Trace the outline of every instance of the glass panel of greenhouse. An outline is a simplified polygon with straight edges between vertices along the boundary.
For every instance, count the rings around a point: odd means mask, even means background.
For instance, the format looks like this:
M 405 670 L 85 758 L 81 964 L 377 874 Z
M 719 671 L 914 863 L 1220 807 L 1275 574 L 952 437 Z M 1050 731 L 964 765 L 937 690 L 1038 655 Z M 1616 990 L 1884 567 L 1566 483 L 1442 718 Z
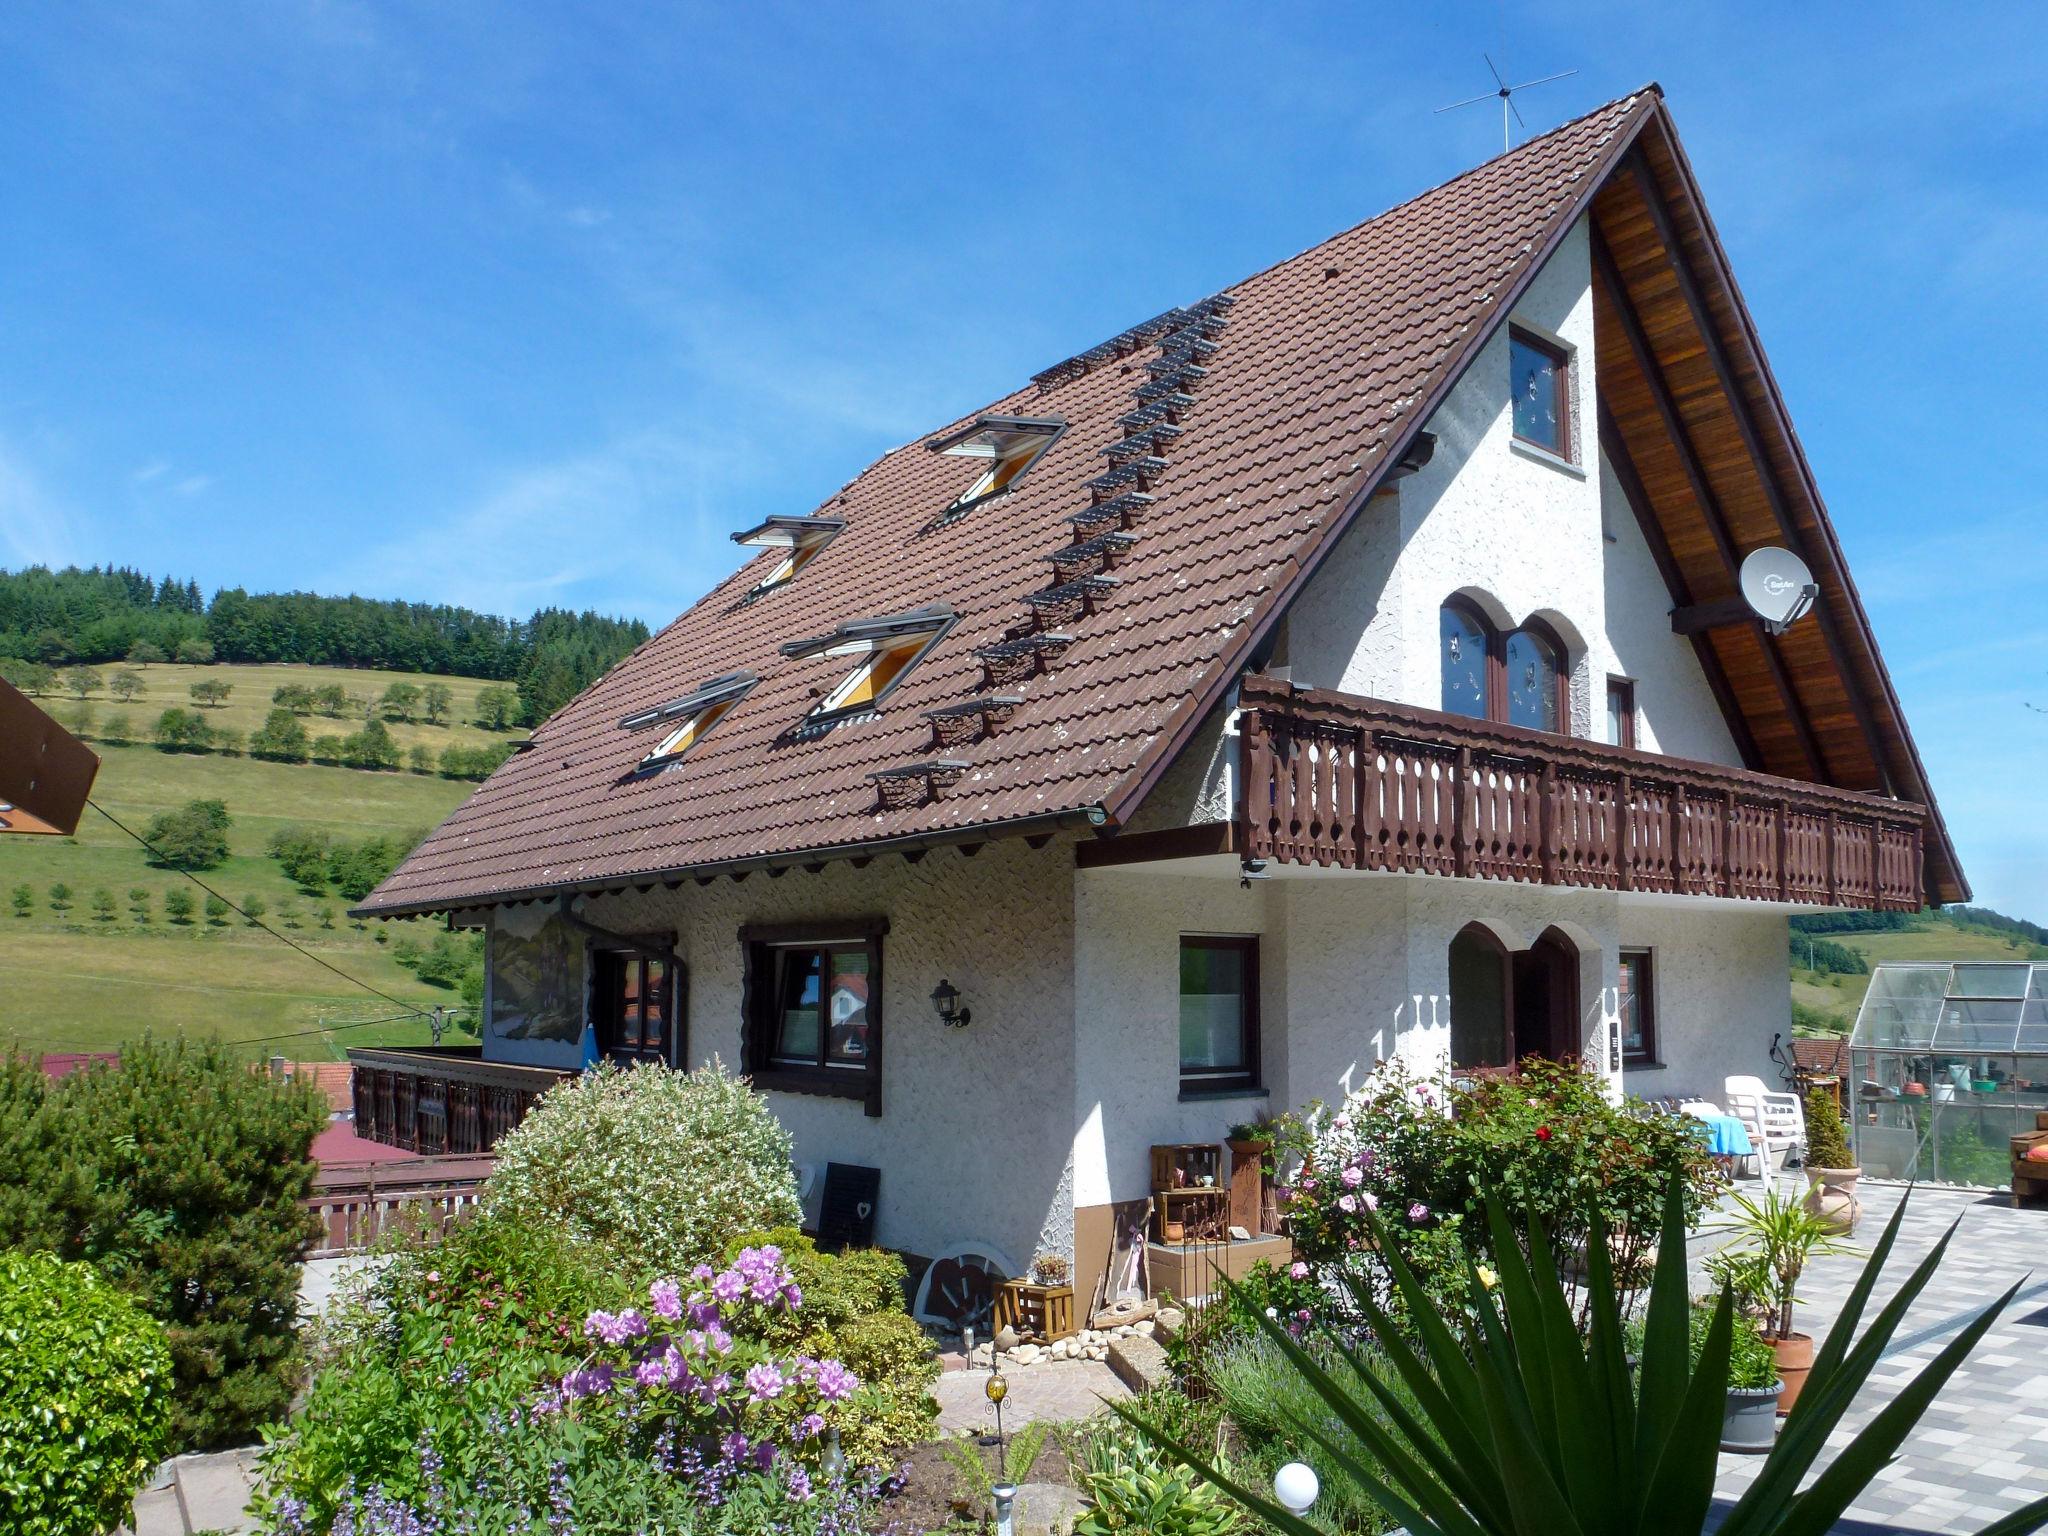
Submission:
M 1851 1038 L 1850 1130 L 1860 1166 L 1871 1176 L 1989 1187 L 2008 1184 L 2010 1136 L 2035 1129 L 2037 1111 L 2048 1110 L 2048 966 L 2019 963 L 1918 964 L 1882 963 L 1875 968 Z

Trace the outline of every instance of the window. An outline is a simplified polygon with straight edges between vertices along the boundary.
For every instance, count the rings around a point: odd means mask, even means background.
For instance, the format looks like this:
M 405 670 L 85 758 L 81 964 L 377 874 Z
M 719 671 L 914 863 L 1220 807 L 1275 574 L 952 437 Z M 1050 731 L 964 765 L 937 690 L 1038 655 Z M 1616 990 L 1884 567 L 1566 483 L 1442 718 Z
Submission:
M 880 919 L 845 923 L 743 927 L 746 980 L 744 1057 L 757 1086 L 765 1089 L 865 1099 L 869 1114 L 880 1114 L 881 940 L 887 924 Z
M 1554 633 L 1537 619 L 1504 634 L 1494 628 L 1477 606 L 1462 598 L 1453 598 L 1440 611 L 1441 706 L 1445 712 L 1567 735 L 1571 715 L 1566 651 Z
M 755 585 L 747 595 L 750 600 L 774 588 L 787 583 L 829 543 L 846 526 L 845 519 L 812 515 L 808 517 L 770 517 L 760 524 L 732 535 L 735 542 L 748 547 L 784 550 L 784 554 Z
M 637 731 L 659 728 L 664 730 L 655 747 L 642 758 L 638 767 L 643 770 L 664 766 L 682 757 L 757 684 L 758 676 L 750 671 L 736 671 L 711 679 L 690 694 L 651 709 L 639 711 L 621 718 L 619 725 L 622 730 Z
M 1646 1065 L 1654 1063 L 1656 1055 L 1656 1031 L 1653 956 L 1649 950 L 1622 950 L 1618 957 L 1617 1003 L 1620 1023 L 1624 1064 Z
M 878 618 L 847 621 L 826 635 L 785 643 L 780 651 L 791 658 L 857 656 L 855 665 L 809 712 L 814 721 L 872 708 L 948 630 L 955 620 L 954 610 L 946 604 L 933 604 L 904 613 Z
M 1631 749 L 1636 747 L 1635 693 L 1633 680 L 1610 676 L 1607 683 L 1606 699 L 1607 721 L 1607 740 L 1610 745 Z
M 1565 459 L 1571 458 L 1570 395 L 1568 354 L 1561 348 L 1520 329 L 1510 330 L 1511 404 L 1513 436 Z
M 975 505 L 1014 486 L 1066 427 L 1063 419 L 984 416 L 957 431 L 927 444 L 930 450 L 939 454 L 987 461 L 985 467 L 947 509 L 947 519 L 957 517 Z
M 625 950 L 597 950 L 593 956 L 593 989 L 592 1017 L 598 1033 L 598 1048 L 609 1058 L 623 1063 L 646 1061 L 679 1066 L 685 1064 L 674 1039 L 678 1014 L 669 961 L 645 953 Z M 664 937 L 645 940 L 650 949 L 666 949 L 669 940 Z
M 1476 924 L 1459 931 L 1448 949 L 1452 1063 L 1459 1068 L 1507 1067 L 1511 1060 L 1511 1038 L 1507 1015 L 1513 992 L 1511 963 L 1507 951 L 1490 930 Z
M 1182 937 L 1180 951 L 1179 1039 L 1182 1092 L 1223 1092 L 1253 1088 L 1258 1084 L 1258 940 L 1255 936 L 1237 937 Z

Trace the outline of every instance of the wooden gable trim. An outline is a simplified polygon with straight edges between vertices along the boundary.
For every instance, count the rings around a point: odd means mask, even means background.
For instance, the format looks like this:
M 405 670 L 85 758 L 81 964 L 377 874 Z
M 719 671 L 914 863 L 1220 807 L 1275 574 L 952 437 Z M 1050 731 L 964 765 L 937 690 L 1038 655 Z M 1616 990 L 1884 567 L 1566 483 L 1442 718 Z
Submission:
M 1738 584 L 1740 562 L 1723 508 L 1710 483 L 1692 435 L 1683 418 L 1610 249 L 1596 225 L 1590 241 L 1594 279 L 1604 289 L 1672 449 L 1680 463 L 1693 502 L 1718 551 L 1721 568 L 1731 589 Z M 1826 758 L 1776 643 L 1762 639 L 1759 631 L 1759 646 L 1773 685 L 1798 742 L 1811 780 L 1827 783 L 1829 776 Z M 1673 595 L 1682 604 L 1689 600 Z
M 1719 331 L 1703 299 L 1672 224 L 1654 172 L 1639 146 L 1626 163 L 1664 250 L 1665 256 L 1731 411 L 1731 415 L 1782 538 L 1805 562 L 1841 581 L 1842 573 L 1836 562 L 1817 553 L 1789 511 L 1759 436 L 1747 396 L 1736 378 Z M 1885 793 L 1894 789 L 1885 748 L 1863 692 L 1851 682 L 1847 689 L 1850 705 Z M 1854 676 L 1832 607 L 1822 602 L 1814 614 L 1834 666 L 1847 682 Z

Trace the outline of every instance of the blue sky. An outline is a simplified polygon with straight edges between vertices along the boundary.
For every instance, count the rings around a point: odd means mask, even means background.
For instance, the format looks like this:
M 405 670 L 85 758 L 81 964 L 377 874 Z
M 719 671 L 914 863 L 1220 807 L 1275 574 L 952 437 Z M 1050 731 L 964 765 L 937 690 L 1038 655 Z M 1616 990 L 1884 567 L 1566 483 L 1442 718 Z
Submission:
M 0 564 L 116 560 L 223 584 L 442 599 L 507 613 L 559 602 L 666 620 L 734 562 L 726 532 L 771 512 L 806 512 L 872 458 L 1142 316 L 1222 286 L 1496 152 L 1498 113 L 1430 109 L 1485 88 L 1484 48 L 1519 78 L 1577 66 L 1578 76 L 1520 98 L 1535 131 L 1654 78 L 1662 81 L 1840 531 L 1981 901 L 2048 921 L 2048 824 L 2033 800 L 2048 748 L 2048 554 L 2041 483 L 2048 27 L 2038 6 L 1935 7 L 1550 5 L 580 6 L 449 0 L 431 5 L 130 3 L 18 12 L 0 49 Z

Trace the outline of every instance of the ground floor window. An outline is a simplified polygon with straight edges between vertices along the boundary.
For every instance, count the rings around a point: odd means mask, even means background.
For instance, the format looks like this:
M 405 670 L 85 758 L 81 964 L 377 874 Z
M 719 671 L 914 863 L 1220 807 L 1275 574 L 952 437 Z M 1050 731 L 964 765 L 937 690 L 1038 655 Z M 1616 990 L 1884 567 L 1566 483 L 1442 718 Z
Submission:
M 641 1061 L 683 1065 L 673 1039 L 679 1015 L 676 980 L 670 961 L 653 954 L 623 950 L 597 950 L 593 955 L 592 1018 L 597 1030 L 599 1050 L 621 1064 Z M 667 949 L 667 939 L 646 939 L 649 950 Z
M 1648 949 L 1621 951 L 1618 960 L 1618 1006 L 1624 1063 L 1629 1064 L 1649 1064 L 1656 1060 L 1656 1028 L 1653 957 Z
M 767 1089 L 863 1098 L 871 1115 L 880 1113 L 881 941 L 887 922 L 876 919 L 827 924 L 752 926 L 740 930 L 745 957 L 745 1060 L 757 1086 Z
M 1256 936 L 1201 936 L 1183 936 L 1180 951 L 1179 1039 L 1182 1091 L 1214 1092 L 1255 1087 L 1258 1080 L 1258 940 Z

